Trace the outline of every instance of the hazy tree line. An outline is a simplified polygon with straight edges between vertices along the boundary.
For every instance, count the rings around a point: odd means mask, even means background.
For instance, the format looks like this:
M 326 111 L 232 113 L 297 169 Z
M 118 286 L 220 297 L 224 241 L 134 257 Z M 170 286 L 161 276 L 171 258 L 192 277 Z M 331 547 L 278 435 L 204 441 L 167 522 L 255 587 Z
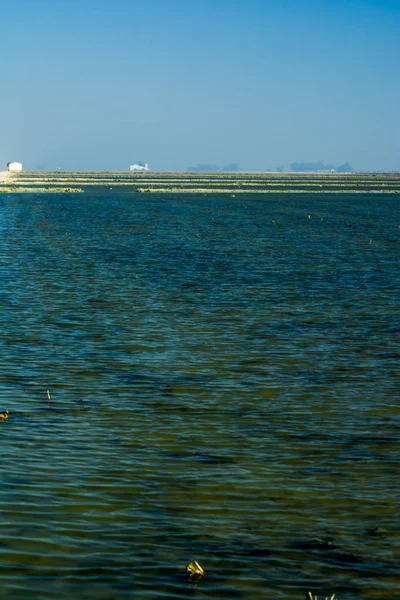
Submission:
M 336 172 L 353 172 L 354 170 L 352 166 L 347 162 L 341 165 L 336 166 L 331 164 L 325 164 L 321 162 L 313 162 L 303 163 L 293 162 L 290 166 L 291 170 L 296 172 L 319 171 L 330 171 L 334 170 Z
M 349 172 L 354 172 L 353 167 L 347 162 L 341 165 L 325 164 L 321 162 L 309 162 L 305 163 L 297 162 L 293 162 L 290 166 L 290 170 L 296 172 L 310 172 L 333 171 L 340 173 Z M 221 168 L 217 165 L 205 163 L 207 164 L 198 164 L 192 167 L 188 167 L 187 171 L 196 172 L 236 172 L 244 170 L 236 163 L 229 164 Z M 283 166 L 278 166 L 274 171 L 281 172 L 287 171 Z M 271 169 L 265 169 L 266 173 Z

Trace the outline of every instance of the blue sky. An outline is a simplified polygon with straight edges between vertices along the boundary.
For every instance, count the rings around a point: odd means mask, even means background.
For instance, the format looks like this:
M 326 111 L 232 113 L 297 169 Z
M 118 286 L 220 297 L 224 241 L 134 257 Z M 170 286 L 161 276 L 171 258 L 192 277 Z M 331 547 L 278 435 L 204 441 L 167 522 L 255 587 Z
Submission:
M 400 170 L 400 130 L 399 121 L 400 91 L 400 2 L 387 0 L 364 2 L 335 0 L 330 2 L 302 1 L 216 0 L 212 1 L 154 0 L 150 3 L 125 0 L 19 0 L 15 4 L 0 0 L 0 115 L 0 166 L 11 160 L 20 160 L 26 168 L 101 169 L 122 170 L 137 160 L 148 162 L 153 169 L 178 170 L 203 162 L 222 166 L 234 162 L 249 170 L 267 170 L 297 162 L 317 161 L 338 164 L 348 161 L 358 170 Z

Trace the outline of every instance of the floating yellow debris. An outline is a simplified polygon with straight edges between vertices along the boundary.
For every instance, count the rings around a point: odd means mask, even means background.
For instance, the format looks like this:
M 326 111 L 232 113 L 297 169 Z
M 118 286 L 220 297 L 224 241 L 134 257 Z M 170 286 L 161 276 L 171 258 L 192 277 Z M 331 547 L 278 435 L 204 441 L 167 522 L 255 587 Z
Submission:
M 192 561 L 194 562 L 189 563 L 186 568 L 186 571 L 190 579 L 194 579 L 202 577 L 204 575 L 204 571 L 203 569 L 197 561 Z
M 0 421 L 5 421 L 7 420 L 9 415 L 9 411 L 7 410 L 6 410 L 2 413 L 0 413 Z
M 307 597 L 306 595 L 306 600 L 318 600 L 318 598 L 317 596 L 313 596 L 311 592 L 308 592 Z M 328 597 L 325 598 L 325 600 L 334 600 L 335 598 L 335 594 L 333 594 L 330 598 Z

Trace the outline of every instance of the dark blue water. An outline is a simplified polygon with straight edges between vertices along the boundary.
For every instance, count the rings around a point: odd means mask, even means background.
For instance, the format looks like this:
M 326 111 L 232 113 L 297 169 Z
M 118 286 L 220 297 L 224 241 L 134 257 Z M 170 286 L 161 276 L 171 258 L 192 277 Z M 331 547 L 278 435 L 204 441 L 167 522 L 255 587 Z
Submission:
M 400 353 L 399 198 L 391 195 L 227 196 L 134 194 L 128 191 L 90 189 L 79 195 L 3 195 L 0 199 L 0 378 L 1 410 L 8 409 L 11 417 L 0 425 L 2 468 L 0 495 L 0 582 L 4 599 L 66 599 L 179 598 L 218 599 L 303 598 L 307 590 L 320 595 L 336 593 L 339 600 L 400 597 L 399 561 L 400 431 L 399 374 Z M 188 582 L 184 567 L 193 558 L 201 563 L 206 575 L 197 583 Z

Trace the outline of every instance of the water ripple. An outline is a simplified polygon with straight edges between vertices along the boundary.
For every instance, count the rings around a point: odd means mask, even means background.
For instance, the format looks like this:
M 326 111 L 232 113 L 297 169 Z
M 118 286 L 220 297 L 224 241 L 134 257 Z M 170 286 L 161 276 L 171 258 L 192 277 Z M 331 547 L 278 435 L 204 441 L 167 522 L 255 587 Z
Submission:
M 128 191 L 90 189 L 80 198 L 57 195 L 5 195 L 0 200 L 0 328 L 0 378 L 1 410 L 10 409 L 10 419 L 1 424 L 3 476 L 0 494 L 2 585 L 6 598 L 149 598 L 297 598 L 310 589 L 319 594 L 336 593 L 340 600 L 398 597 L 400 592 L 397 566 L 400 556 L 398 515 L 400 435 L 398 359 L 400 354 L 398 219 L 400 206 L 396 197 L 375 195 L 265 198 L 243 194 L 238 199 L 215 196 L 133 195 Z M 183 567 L 194 558 L 204 566 L 207 575 L 198 584 L 188 582 Z

